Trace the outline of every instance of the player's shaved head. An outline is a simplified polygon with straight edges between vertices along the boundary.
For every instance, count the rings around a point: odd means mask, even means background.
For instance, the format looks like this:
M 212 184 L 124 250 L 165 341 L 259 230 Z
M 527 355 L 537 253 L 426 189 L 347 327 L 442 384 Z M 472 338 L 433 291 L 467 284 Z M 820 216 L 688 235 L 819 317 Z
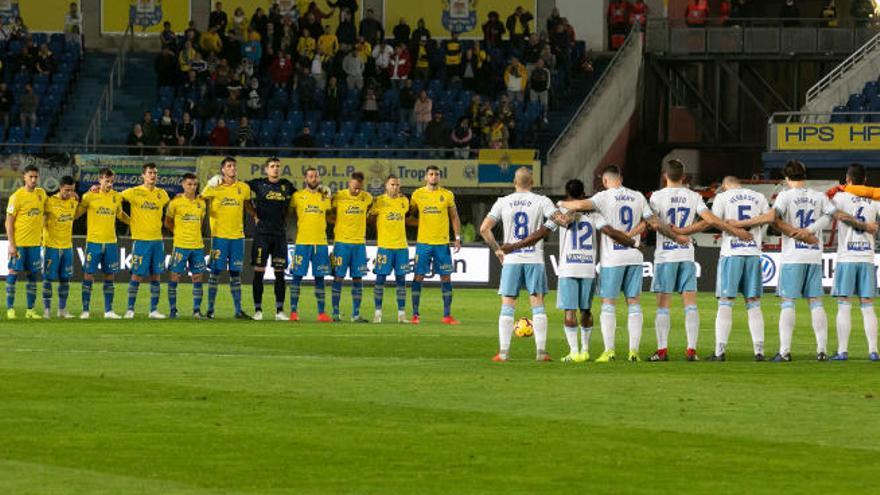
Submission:
M 866 182 L 866 171 L 864 166 L 855 162 L 854 164 L 850 165 L 847 171 L 847 179 L 851 184 L 858 185 L 864 185 Z
M 725 176 L 722 182 L 721 186 L 722 190 L 727 190 L 739 188 L 741 184 L 740 180 L 738 177 L 730 175 L 731 176 Z
M 621 177 L 621 173 L 619 168 L 615 165 L 610 165 L 605 168 L 602 175 L 603 179 L 615 180 L 620 181 Z
M 684 172 L 685 168 L 683 162 L 677 159 L 671 159 L 664 164 L 663 173 L 666 177 L 668 181 L 675 182 L 677 183 L 682 181 L 684 177 Z
M 526 188 L 530 188 L 533 183 L 533 175 L 531 170 L 527 167 L 519 167 L 515 172 L 514 183 L 517 187 Z

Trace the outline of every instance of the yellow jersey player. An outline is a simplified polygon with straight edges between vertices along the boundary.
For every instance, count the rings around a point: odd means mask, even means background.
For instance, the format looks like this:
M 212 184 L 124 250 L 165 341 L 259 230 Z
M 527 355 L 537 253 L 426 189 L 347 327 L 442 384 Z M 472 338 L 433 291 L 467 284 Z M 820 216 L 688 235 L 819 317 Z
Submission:
M 360 323 L 368 321 L 360 317 L 360 309 L 363 287 L 362 276 L 367 271 L 365 238 L 367 213 L 372 202 L 372 196 L 363 189 L 364 174 L 355 171 L 350 178 L 347 189 L 339 191 L 333 196 L 332 209 L 335 220 L 333 253 L 332 257 L 334 276 L 332 288 L 332 308 L 334 321 L 340 321 L 339 305 L 341 297 L 342 283 L 346 273 L 350 274 L 352 281 L 352 298 L 353 308 L 351 321 Z
M 75 191 L 75 179 L 69 175 L 61 178 L 58 193 L 47 198 L 44 215 L 44 276 L 43 289 L 44 317 L 49 319 L 53 289 L 52 285 L 53 281 L 58 281 L 58 306 L 57 317 L 62 318 L 73 318 L 66 308 L 69 291 L 69 282 L 73 274 L 73 257 L 72 234 L 73 222 L 78 204 L 78 200 Z
M 84 268 L 84 280 L 82 286 L 82 308 L 81 319 L 88 319 L 90 315 L 90 307 L 91 293 L 96 274 L 103 277 L 104 309 L 104 319 L 121 319 L 119 315 L 113 311 L 113 301 L 115 290 L 113 279 L 119 268 L 119 253 L 116 234 L 116 219 L 128 225 L 129 217 L 122 209 L 122 196 L 113 187 L 115 173 L 108 168 L 104 168 L 99 171 L 99 191 L 86 193 L 78 206 L 75 218 L 87 214 L 86 260 Z
M 129 203 L 130 207 L 132 247 L 132 255 L 131 278 L 128 290 L 128 305 L 124 319 L 134 319 L 134 310 L 140 283 L 145 277 L 150 279 L 150 311 L 148 315 L 149 319 L 162 319 L 166 317 L 157 310 L 160 297 L 160 276 L 165 267 L 165 255 L 162 231 L 164 209 L 170 200 L 166 191 L 157 187 L 158 173 L 156 163 L 145 163 L 142 168 L 142 185 L 124 190 L 121 194 L 123 200 Z
M 169 317 L 173 319 L 177 317 L 177 287 L 181 276 L 189 272 L 192 279 L 193 308 L 192 313 L 194 319 L 200 319 L 203 293 L 202 275 L 206 268 L 202 227 L 207 210 L 207 205 L 204 199 L 198 196 L 198 179 L 193 173 L 185 173 L 183 177 L 182 185 L 184 193 L 169 202 L 165 219 L 165 227 L 173 233 L 173 250 L 170 267 L 170 279 L 168 285 L 168 297 L 170 309 Z
M 26 319 L 41 319 L 40 315 L 34 310 L 38 283 L 41 269 L 41 246 L 44 210 L 47 194 L 43 189 L 38 187 L 39 172 L 36 166 L 29 165 L 24 168 L 23 179 L 24 185 L 13 193 L 9 200 L 5 225 L 8 238 L 8 272 L 6 289 L 7 295 L 7 319 L 16 319 L 14 305 L 17 273 L 27 273 L 27 306 Z
M 426 185 L 416 190 L 411 197 L 411 212 L 418 216 L 418 229 L 415 262 L 415 276 L 411 287 L 413 312 L 412 323 L 420 323 L 419 306 L 422 282 L 425 276 L 432 273 L 440 274 L 444 314 L 441 321 L 445 324 L 460 324 L 457 320 L 451 316 L 452 286 L 450 275 L 454 269 L 449 244 L 449 229 L 451 224 L 454 235 L 454 246 L 456 254 L 460 249 L 460 221 L 452 192 L 440 186 L 441 173 L 438 167 L 432 165 L 426 168 Z
M 305 188 L 295 193 L 290 201 L 297 218 L 297 232 L 291 273 L 292 277 L 290 292 L 290 321 L 298 321 L 298 304 L 302 280 L 308 273 L 310 264 L 315 283 L 315 297 L 317 302 L 318 322 L 330 322 L 331 318 L 325 313 L 325 276 L 329 275 L 330 267 L 326 230 L 327 226 L 327 213 L 331 208 L 331 201 L 329 197 L 329 189 L 322 185 L 317 169 L 310 167 L 305 172 Z
M 395 276 L 398 314 L 398 323 L 406 323 L 405 307 L 406 291 L 406 276 L 409 270 L 410 261 L 406 233 L 405 219 L 410 207 L 408 198 L 401 193 L 399 179 L 394 175 L 389 175 L 385 182 L 385 193 L 377 197 L 370 211 L 370 218 L 376 222 L 378 250 L 375 261 L 375 269 L 376 279 L 374 289 L 375 314 L 372 322 L 380 323 L 382 319 L 382 310 L 385 280 L 394 271 Z
M 207 318 L 213 320 L 219 277 L 222 272 L 228 270 L 230 275 L 230 288 L 234 305 L 236 319 L 251 319 L 241 310 L 241 272 L 243 264 L 244 244 L 244 213 L 253 211 L 250 200 L 252 194 L 249 186 L 245 183 L 237 180 L 237 164 L 234 158 L 226 156 L 221 163 L 221 175 L 212 177 L 202 194 L 203 198 L 209 201 L 209 216 L 212 238 Z

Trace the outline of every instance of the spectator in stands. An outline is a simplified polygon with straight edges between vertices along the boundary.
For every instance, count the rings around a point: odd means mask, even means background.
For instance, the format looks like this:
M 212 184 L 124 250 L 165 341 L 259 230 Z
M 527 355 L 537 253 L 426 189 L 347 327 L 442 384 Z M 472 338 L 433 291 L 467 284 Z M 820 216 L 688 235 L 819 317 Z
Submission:
M 10 125 L 10 115 L 14 102 L 14 96 L 12 91 L 10 90 L 5 82 L 0 82 L 0 119 L 2 119 L 3 125 L 3 129 L 8 129 Z
M 551 73 L 544 65 L 543 60 L 539 59 L 534 70 L 532 72 L 529 80 L 530 96 L 530 101 L 536 101 L 540 103 L 541 107 L 541 116 L 544 124 L 548 123 L 549 97 L 549 92 L 551 85 Z
M 407 22 L 405 18 L 401 17 L 398 24 L 393 28 L 394 44 L 398 45 L 402 44 L 407 45 L 411 42 L 411 29 Z
M 459 118 L 456 126 L 451 133 L 450 138 L 454 151 L 455 158 L 460 159 L 467 159 L 469 156 L 471 143 L 473 139 L 473 134 L 468 117 L 464 116 Z
M 413 52 L 415 61 L 414 62 L 413 79 L 426 80 L 430 77 L 430 62 L 426 39 L 419 39 L 414 52 Z
M 431 39 L 431 33 L 426 27 L 424 19 L 420 18 L 417 22 L 417 28 L 412 32 L 411 43 L 412 46 L 417 46 L 423 39 L 427 44 L 427 41 Z
M 441 110 L 434 111 L 434 118 L 425 126 L 425 142 L 428 147 L 436 149 L 445 148 L 449 147 L 449 142 L 450 130 L 446 124 Z M 443 152 L 433 152 L 434 158 L 443 158 Z
M 220 37 L 224 38 L 228 22 L 227 14 L 223 10 L 222 2 L 216 2 L 213 11 L 209 14 L 208 30 L 214 32 Z
M 535 17 L 521 6 L 517 6 L 514 12 L 507 18 L 506 27 L 509 34 L 512 47 L 517 50 L 521 49 L 525 41 L 528 37 L 530 33 L 530 23 Z
M 255 137 L 249 121 L 246 116 L 242 116 L 239 120 L 238 128 L 236 131 L 236 139 L 235 137 L 236 146 L 241 147 L 249 147 L 255 145 Z
M 327 5 L 334 9 L 340 9 L 340 16 L 344 10 L 348 10 L 350 16 L 354 17 L 359 7 L 358 0 L 338 0 L 334 2 L 327 0 Z
M 201 35 L 200 31 L 197 28 L 194 20 L 190 20 L 188 24 L 187 28 L 184 32 L 184 41 L 191 41 L 193 46 L 196 47 L 198 46 L 198 41 Z
M 328 56 L 333 57 L 339 49 L 339 41 L 336 34 L 333 34 L 330 30 L 330 26 L 327 25 L 324 33 L 318 39 L 317 46 L 320 51 Z
M 465 116 L 468 118 L 471 127 L 475 134 L 475 139 L 477 139 L 480 131 L 480 121 L 482 106 L 481 98 L 479 94 L 475 94 L 471 99 L 471 101 L 466 110 Z
M 362 90 L 364 85 L 363 78 L 365 65 L 355 50 L 350 50 L 344 58 L 342 64 L 343 70 L 346 76 L 346 83 L 349 90 L 355 89 Z
M 258 32 L 254 30 L 249 30 L 248 39 L 241 47 L 242 57 L 250 60 L 254 67 L 259 67 L 261 62 L 263 49 L 260 36 Z
M 372 86 L 366 89 L 362 107 L 362 120 L 369 122 L 379 122 L 379 103 L 376 91 Z
M 325 66 L 329 58 L 319 46 L 311 62 L 310 69 L 310 74 L 315 83 L 317 89 L 323 91 L 326 85 L 327 80 Z
M 377 45 L 372 50 L 372 57 L 376 72 L 384 88 L 388 88 L 388 83 L 392 75 L 391 72 L 391 61 L 395 54 L 395 49 L 382 38 Z
M 483 61 L 476 50 L 480 49 L 478 41 L 476 48 L 468 48 L 464 53 L 458 73 L 462 80 L 464 89 L 468 91 L 476 91 L 479 85 L 478 80 L 482 67 Z
M 850 11 L 852 17 L 855 19 L 858 25 L 864 25 L 871 21 L 871 17 L 874 13 L 874 3 L 870 0 L 852 0 Z
M 308 157 L 316 156 L 315 151 L 308 151 L 316 148 L 316 142 L 313 136 L 311 135 L 309 126 L 304 126 L 300 134 L 294 138 L 292 145 L 298 149 L 308 150 L 303 154 Z
M 381 22 L 376 19 L 373 9 L 369 8 L 365 12 L 365 18 L 360 23 L 358 32 L 372 45 L 375 45 L 385 39 L 385 32 Z
M 36 126 L 37 118 L 36 113 L 39 103 L 39 97 L 34 93 L 32 85 L 29 83 L 25 85 L 25 91 L 20 100 L 20 121 L 23 128 L 29 127 L 32 129 Z
M 546 21 L 546 33 L 550 33 L 554 32 L 557 24 L 561 23 L 561 19 L 560 13 L 558 7 L 554 6 L 551 12 Z
M 326 88 L 324 92 L 324 121 L 333 121 L 338 123 L 341 110 L 342 101 L 342 97 L 336 76 L 330 76 L 327 82 Z
M 787 20 L 783 22 L 783 26 L 795 26 L 799 25 L 800 12 L 795 0 L 782 0 L 779 17 Z
M 255 31 L 260 34 L 261 38 L 266 37 L 268 30 L 269 19 L 262 8 L 258 7 L 255 11 L 250 20 L 249 27 L 248 25 L 249 30 Z
M 160 35 L 160 43 L 162 51 L 166 50 L 170 50 L 176 54 L 177 48 L 177 34 L 173 30 L 170 22 L 166 21 L 163 24 L 163 29 Z
M 493 49 L 501 45 L 502 37 L 506 32 L 505 26 L 500 20 L 498 12 L 490 10 L 487 21 L 482 26 L 483 38 L 483 42 L 487 50 Z
M 401 81 L 407 81 L 411 68 L 411 63 L 410 56 L 405 44 L 399 43 L 394 49 L 394 53 L 390 60 L 388 68 L 389 77 L 393 86 L 398 89 L 401 85 Z
M 213 147 L 220 149 L 228 147 L 230 143 L 230 132 L 226 124 L 225 119 L 219 118 L 216 125 L 209 135 L 208 140 L 208 144 Z
M 836 4 L 835 0 L 826 0 L 826 1 L 822 8 L 821 17 L 826 20 L 825 25 L 827 27 L 838 27 Z
M 199 41 L 199 48 L 206 56 L 215 55 L 219 55 L 223 48 L 223 43 L 216 26 L 208 28 L 210 29 L 201 35 Z
M 279 54 L 273 62 L 270 68 L 270 77 L 276 88 L 287 88 L 288 85 L 293 74 L 294 69 L 290 54 L 288 53 Z
M 170 87 L 178 85 L 178 59 L 169 47 L 164 47 L 162 51 L 156 58 L 154 62 L 154 67 L 157 77 L 157 85 L 161 87 L 165 86 Z
M 637 25 L 641 31 L 644 32 L 646 25 L 648 13 L 648 7 L 644 0 L 635 0 L 629 11 L 628 25 L 631 30 Z
M 485 147 L 489 147 L 491 129 L 495 119 L 495 115 L 491 103 L 487 101 L 483 103 L 480 113 L 479 120 L 479 125 L 481 133 L 481 138 L 482 142 Z
M 322 34 L 324 34 L 323 28 L 320 21 L 316 19 L 315 15 L 310 12 L 305 17 L 300 19 L 300 32 L 308 31 L 309 34 L 317 41 Z
M 730 26 L 729 20 L 731 13 L 732 4 L 730 0 L 721 0 L 719 7 L 719 11 L 718 20 L 720 25 L 726 26 Z
M 351 13 L 347 10 L 342 10 L 340 14 L 340 21 L 336 31 L 336 36 L 340 48 L 344 51 L 350 50 L 354 46 L 357 37 L 357 33 L 355 25 L 352 19 Z M 329 25 L 326 31 L 329 32 Z
M 188 112 L 184 112 L 182 116 L 182 121 L 177 126 L 175 131 L 177 146 L 190 146 L 192 143 L 194 138 L 197 134 L 197 130 L 195 124 L 192 120 L 191 114 Z
M 692 27 L 705 27 L 709 13 L 707 2 L 706 0 L 690 0 L 685 11 L 685 21 L 687 26 Z
M 126 142 L 128 149 L 128 154 L 130 155 L 139 156 L 145 154 L 145 136 L 143 132 L 141 124 L 134 124 L 132 131 L 128 134 Z
M 317 89 L 316 81 L 310 74 L 308 65 L 304 65 L 300 67 L 300 73 L 298 79 L 298 89 L 300 104 L 303 111 L 310 111 L 314 106 L 314 100 Z
M 141 126 L 144 136 L 144 143 L 146 147 L 152 147 L 158 144 L 160 139 L 158 130 L 150 111 L 145 111 L 142 119 Z M 149 148 L 145 149 L 148 153 L 150 148 Z
M 316 48 L 316 40 L 312 38 L 308 29 L 306 27 L 302 32 L 297 42 L 296 51 L 299 57 L 301 63 L 310 63 L 314 56 Z
M 609 37 L 609 47 L 616 50 L 622 43 L 625 38 L 628 28 L 628 22 L 630 6 L 628 0 L 613 0 L 608 4 L 607 17 L 607 21 Z
M 413 106 L 415 128 L 417 137 L 421 137 L 424 133 L 427 124 L 431 121 L 431 117 L 433 108 L 433 102 L 428 96 L 426 90 L 419 91 L 418 97 L 414 103 L 414 108 Z
M 572 66 L 571 55 L 574 47 L 568 34 L 565 29 L 564 23 L 560 23 L 556 28 L 556 32 L 552 33 L 550 43 L 552 53 L 555 59 L 555 64 L 562 78 L 564 88 L 570 87 L 571 64 Z M 546 58 L 542 56 L 545 60 L 545 65 L 547 65 Z
M 511 103 L 511 98 L 507 95 L 502 95 L 499 99 L 497 112 L 496 113 L 496 117 L 502 121 L 507 127 L 512 127 L 515 120 L 515 113 Z
M 232 20 L 232 24 L 229 35 L 230 38 L 234 38 L 241 42 L 245 42 L 250 22 L 250 21 L 247 17 L 243 8 L 237 7 L 234 12 Z
M 370 67 L 373 72 L 375 68 L 371 61 L 372 59 L 372 45 L 362 36 L 358 36 L 354 46 L 354 50 L 361 60 L 365 65 L 365 75 L 367 75 L 367 67 Z
M 65 16 L 64 26 L 63 28 L 65 35 L 65 42 L 68 44 L 73 44 L 82 46 L 83 38 L 83 33 L 82 16 L 78 5 L 75 1 L 69 4 L 69 8 Z
M 236 120 L 244 115 L 244 109 L 242 103 L 239 98 L 239 91 L 231 90 L 233 91 L 227 91 L 228 95 L 223 104 L 223 116 L 228 119 L 232 120 Z
M 277 54 L 285 53 L 292 54 L 296 52 L 297 35 L 295 25 L 291 22 L 289 17 L 285 17 L 283 21 L 280 36 L 279 45 L 276 51 Z
M 36 59 L 35 68 L 37 73 L 45 75 L 52 75 L 57 69 L 57 63 L 53 54 L 50 50 L 47 43 L 41 43 Z
M 29 31 L 22 18 L 23 17 L 17 16 L 14 21 L 11 28 L 10 39 L 15 40 L 23 40 L 27 38 L 29 34 Z
M 504 77 L 505 87 L 510 98 L 515 101 L 520 102 L 524 100 L 525 89 L 528 81 L 528 74 L 525 67 L 519 61 L 516 57 L 512 57 L 504 72 Z
M 229 94 L 230 81 L 232 80 L 232 74 L 228 65 L 228 62 L 224 59 L 220 59 L 211 75 L 212 86 L 213 92 L 213 96 L 218 99 L 226 99 Z
M 259 77 L 254 77 L 249 80 L 246 91 L 246 103 L 247 113 L 251 118 L 255 118 L 261 115 L 263 107 L 263 100 L 259 85 Z
M 14 72 L 18 72 L 26 74 L 31 74 L 34 72 L 36 63 L 36 58 L 28 46 L 22 46 L 17 56 L 12 57 L 11 70 Z
M 414 122 L 414 107 L 417 97 L 417 95 L 413 88 L 411 79 L 404 79 L 400 91 L 399 121 L 402 123 L 408 123 L 410 124 Z
M 509 135 L 508 130 L 503 121 L 499 118 L 495 118 L 490 125 L 489 138 L 488 144 L 491 149 L 504 149 L 508 148 Z
M 537 33 L 532 33 L 529 37 L 528 41 L 523 50 L 523 61 L 530 76 L 542 54 L 545 43 L 542 41 Z
M 159 135 L 160 143 L 169 146 L 176 144 L 176 140 L 177 123 L 173 120 L 170 108 L 165 108 L 157 126 L 157 128 Z
M 462 45 L 458 38 L 458 33 L 453 32 L 450 39 L 445 42 L 445 55 L 444 53 L 446 80 L 448 81 L 460 78 L 460 69 L 462 58 Z
M 6 42 L 11 38 L 12 26 L 11 24 L 7 23 L 6 19 L 2 16 L 0 16 L 0 42 Z

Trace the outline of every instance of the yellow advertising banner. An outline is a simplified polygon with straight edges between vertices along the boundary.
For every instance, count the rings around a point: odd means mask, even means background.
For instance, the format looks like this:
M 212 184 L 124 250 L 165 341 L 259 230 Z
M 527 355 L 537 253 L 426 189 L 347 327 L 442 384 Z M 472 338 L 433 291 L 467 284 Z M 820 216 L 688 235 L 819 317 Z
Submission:
M 63 32 L 65 15 L 69 10 L 70 0 L 0 0 L 0 17 L 4 17 L 10 22 L 15 17 L 21 16 L 30 32 Z
M 775 124 L 775 136 L 776 140 L 774 150 L 880 150 L 880 123 L 814 124 Z
M 481 25 L 487 21 L 489 12 L 497 12 L 502 23 L 506 22 L 507 17 L 512 14 L 516 7 L 521 6 L 537 17 L 536 0 L 424 0 L 420 1 L 408 0 L 384 0 L 383 21 L 388 37 L 401 18 L 406 19 L 411 28 L 416 29 L 418 19 L 423 19 L 433 38 L 448 38 L 452 30 L 459 32 L 461 38 L 483 38 Z M 531 25 L 534 32 L 534 20 Z
M 176 32 L 184 32 L 191 18 L 190 0 L 101 0 L 101 32 L 107 34 L 120 34 L 125 32 L 128 26 L 132 25 L 136 34 L 147 33 L 157 34 L 162 31 L 162 26 L 165 21 L 169 21 Z
M 505 187 L 512 185 L 514 171 L 519 165 L 531 167 L 535 174 L 536 185 L 540 185 L 540 163 L 533 160 L 534 154 L 533 150 L 491 150 L 513 152 L 500 155 L 481 156 L 479 160 L 436 160 L 361 158 L 356 159 L 334 158 L 282 158 L 282 176 L 294 183 L 298 188 L 304 185 L 305 170 L 310 166 L 319 170 L 323 183 L 335 191 L 347 187 L 348 179 L 353 172 L 359 171 L 365 174 L 365 188 L 372 193 L 381 193 L 384 189 L 384 181 L 390 174 L 397 175 L 403 188 L 415 188 L 423 186 L 427 165 L 438 166 L 442 175 L 442 183 L 445 187 L 454 188 Z M 238 179 L 245 180 L 262 177 L 266 157 L 236 156 L 238 164 Z M 198 174 L 203 183 L 212 176 L 219 173 L 219 167 L 224 156 L 203 156 L 198 158 Z M 522 159 L 528 156 L 528 162 L 517 164 L 515 160 L 511 160 L 511 155 Z

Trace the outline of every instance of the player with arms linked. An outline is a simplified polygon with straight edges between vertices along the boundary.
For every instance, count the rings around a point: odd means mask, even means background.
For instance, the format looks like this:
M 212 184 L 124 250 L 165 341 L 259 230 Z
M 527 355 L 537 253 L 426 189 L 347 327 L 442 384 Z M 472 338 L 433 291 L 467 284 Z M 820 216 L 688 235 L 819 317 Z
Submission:
M 310 167 L 305 171 L 305 187 L 292 195 L 291 203 L 297 216 L 297 233 L 295 243 L 295 248 L 291 270 L 290 304 L 291 308 L 290 321 L 299 321 L 298 305 L 302 281 L 311 267 L 315 285 L 315 295 L 319 322 L 328 322 L 332 321 L 325 311 L 325 279 L 330 270 L 327 235 L 327 214 L 331 207 L 330 193 L 328 188 L 322 185 L 317 169 Z
M 352 302 L 353 308 L 351 321 L 361 323 L 368 321 L 360 316 L 363 288 L 362 276 L 367 271 L 365 238 L 367 213 L 373 200 L 371 195 L 363 189 L 364 174 L 354 171 L 349 179 L 348 188 L 337 192 L 332 198 L 331 221 L 335 223 L 334 232 L 334 248 L 331 256 L 334 279 L 332 285 L 332 312 L 334 321 L 340 321 L 339 307 L 343 281 L 346 273 L 350 274 L 352 281 Z
M 34 165 L 29 165 L 24 168 L 23 177 L 23 186 L 14 192 L 9 199 L 5 224 L 8 240 L 8 272 L 6 289 L 7 295 L 7 319 L 16 319 L 14 306 L 16 287 L 16 280 L 19 273 L 27 273 L 26 295 L 27 309 L 25 317 L 29 319 L 40 319 L 41 317 L 34 308 L 37 296 L 37 285 L 39 281 L 42 265 L 41 253 L 43 222 L 47 194 L 43 189 L 38 187 L 39 171 Z
M 187 173 L 182 176 L 183 194 L 176 197 L 168 204 L 165 220 L 165 227 L 173 233 L 173 246 L 168 287 L 168 297 L 170 310 L 169 317 L 173 319 L 178 317 L 177 298 L 177 289 L 180 278 L 188 272 L 191 273 L 193 302 L 192 315 L 194 319 L 201 319 L 201 306 L 203 295 L 203 274 L 206 269 L 202 228 L 207 211 L 207 202 L 198 195 L 198 179 L 195 174 Z
M 374 299 L 375 309 L 373 323 L 381 323 L 385 280 L 393 271 L 395 275 L 398 314 L 397 319 L 398 323 L 407 323 L 405 312 L 406 286 L 406 275 L 409 269 L 409 254 L 406 233 L 406 217 L 410 207 L 408 198 L 401 193 L 399 179 L 394 175 L 389 175 L 385 182 L 385 193 L 375 198 L 368 217 L 376 223 L 378 249 L 375 266 L 376 281 L 374 288 Z
M 66 319 L 74 317 L 67 310 L 67 301 L 69 293 L 69 283 L 73 275 L 73 257 L 72 234 L 73 222 L 79 201 L 75 193 L 75 179 L 70 176 L 61 177 L 59 191 L 47 199 L 44 216 L 44 277 L 43 288 L 44 318 L 49 318 L 51 314 L 51 305 L 54 281 L 58 282 L 58 306 L 57 317 Z

